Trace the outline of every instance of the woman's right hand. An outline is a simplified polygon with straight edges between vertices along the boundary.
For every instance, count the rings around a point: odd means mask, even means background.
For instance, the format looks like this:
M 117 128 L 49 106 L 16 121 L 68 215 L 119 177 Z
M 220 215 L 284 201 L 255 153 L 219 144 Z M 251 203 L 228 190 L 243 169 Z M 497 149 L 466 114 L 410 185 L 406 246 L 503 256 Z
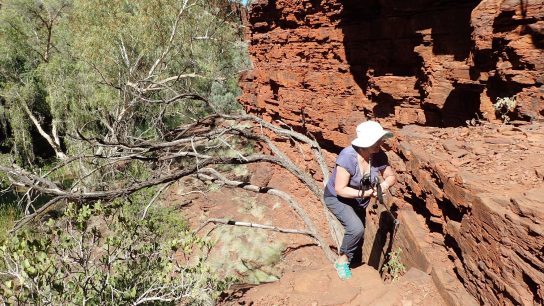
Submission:
M 372 188 L 367 190 L 363 193 L 363 197 L 365 198 L 370 197 L 377 197 L 377 190 L 376 188 Z

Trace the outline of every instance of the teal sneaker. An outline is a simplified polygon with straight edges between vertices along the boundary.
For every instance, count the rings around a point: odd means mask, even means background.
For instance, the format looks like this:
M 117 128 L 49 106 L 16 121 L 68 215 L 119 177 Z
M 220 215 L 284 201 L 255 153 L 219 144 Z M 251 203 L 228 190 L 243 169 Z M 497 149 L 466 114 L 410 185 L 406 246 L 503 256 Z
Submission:
M 335 263 L 334 265 L 340 279 L 345 280 L 349 279 L 352 275 L 351 271 L 349 267 L 349 263 Z

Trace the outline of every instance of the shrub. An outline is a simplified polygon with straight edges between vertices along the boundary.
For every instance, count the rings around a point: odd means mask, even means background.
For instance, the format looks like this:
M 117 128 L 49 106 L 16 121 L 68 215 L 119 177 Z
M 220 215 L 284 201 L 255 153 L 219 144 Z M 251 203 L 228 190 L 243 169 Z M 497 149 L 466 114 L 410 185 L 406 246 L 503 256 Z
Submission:
M 514 112 L 517 105 L 516 97 L 515 95 L 511 97 L 509 97 L 497 98 L 497 102 L 493 105 L 495 109 L 496 113 L 500 115 L 504 123 L 508 123 L 511 119 L 509 114 L 511 114 Z
M 402 264 L 400 255 L 401 255 L 402 250 L 398 247 L 395 251 L 391 251 L 388 255 L 388 259 L 387 263 L 384 264 L 381 270 L 383 272 L 387 273 L 392 279 L 392 281 L 396 281 L 401 275 L 405 273 L 406 269 L 404 265 Z
M 192 304 L 213 304 L 219 293 L 229 285 L 230 279 L 221 280 L 210 274 L 201 254 L 210 246 L 210 242 L 197 237 L 182 224 L 168 233 L 159 218 L 152 217 L 141 220 L 124 202 L 117 201 L 107 206 L 97 203 L 93 206 L 70 204 L 62 217 L 56 220 L 50 219 L 47 224 L 34 230 L 20 232 L 0 245 L 1 266 L 0 302 L 11 304 L 51 305 L 86 304 L 96 305 L 157 304 L 165 305 Z

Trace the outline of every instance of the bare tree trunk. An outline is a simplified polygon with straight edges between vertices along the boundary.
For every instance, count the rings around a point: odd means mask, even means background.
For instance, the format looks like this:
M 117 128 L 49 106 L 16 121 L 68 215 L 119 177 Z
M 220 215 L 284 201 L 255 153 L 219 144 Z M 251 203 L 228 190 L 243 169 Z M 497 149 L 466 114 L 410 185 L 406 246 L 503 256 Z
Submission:
M 53 149 L 55 151 L 56 157 L 62 160 L 66 160 L 67 156 L 62 151 L 60 145 L 60 141 L 56 132 L 56 125 L 57 124 L 53 123 L 53 127 L 54 135 L 55 140 L 43 129 L 40 123 L 36 117 L 32 113 L 25 101 L 21 101 L 23 108 L 37 129 L 39 133 L 48 143 Z

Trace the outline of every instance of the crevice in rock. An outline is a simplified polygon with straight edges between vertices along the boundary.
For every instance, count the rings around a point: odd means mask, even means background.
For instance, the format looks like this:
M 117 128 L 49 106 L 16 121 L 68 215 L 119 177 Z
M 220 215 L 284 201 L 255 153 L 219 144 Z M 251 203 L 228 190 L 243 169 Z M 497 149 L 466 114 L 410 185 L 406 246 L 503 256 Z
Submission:
M 513 18 L 516 14 L 515 10 L 508 11 L 504 11 L 499 14 L 495 19 L 493 25 L 493 33 L 510 32 L 514 31 L 519 25 L 525 25 L 532 24 L 538 21 L 538 19 L 534 17 L 530 17 L 524 16 L 520 19 Z
M 327 139 L 322 135 L 324 134 L 319 132 L 315 132 L 311 134 L 314 136 L 316 140 L 320 145 L 321 149 L 330 152 L 338 153 L 344 148 L 340 146 L 335 142 L 330 140 L 331 139 Z
M 453 250 L 453 251 L 458 259 L 462 262 L 463 260 L 463 256 L 462 251 L 454 237 L 448 234 L 447 234 L 445 235 L 444 236 L 444 241 L 447 248 Z M 463 279 L 459 277 L 461 281 Z
M 424 218 L 426 227 L 430 233 L 436 232 L 439 233 L 443 233 L 443 227 L 440 223 L 433 221 L 434 218 L 429 210 L 426 205 L 425 198 L 427 195 L 423 194 L 423 198 L 417 196 L 411 192 L 410 192 L 404 196 L 404 200 L 412 206 L 415 212 Z
M 461 87 L 455 87 L 448 96 L 442 108 L 443 118 L 443 126 L 448 127 L 453 127 L 466 126 L 466 121 L 477 117 L 482 118 L 482 115 L 480 111 L 480 93 L 481 92 Z
M 533 295 L 533 302 L 537 305 L 542 305 L 544 301 L 542 296 L 540 290 L 541 285 L 537 284 L 527 273 L 524 272 L 522 273 L 524 282 L 526 283 L 529 289 Z
M 427 220 L 426 218 L 427 225 L 430 232 L 431 233 L 443 233 L 443 224 L 438 222 L 433 221 L 434 217 L 430 216 Z
M 430 214 L 430 213 L 426 207 L 425 203 L 425 199 L 418 197 L 410 190 L 408 190 L 408 191 L 404 196 L 404 200 L 411 205 L 418 214 L 423 216 L 426 218 L 431 215 Z
M 456 261 L 462 263 L 464 259 L 463 258 L 463 254 L 461 249 L 456 239 L 452 236 L 448 234 L 447 234 L 445 235 L 444 236 L 444 242 L 446 249 L 451 250 L 452 250 L 455 255 L 449 254 L 448 257 L 453 264 Z M 463 286 L 466 286 L 466 281 L 464 277 L 462 276 L 460 271 L 458 271 L 458 267 L 454 265 L 453 269 L 453 273 L 454 271 L 456 277 Z
M 445 217 L 456 222 L 461 222 L 466 212 L 461 210 L 462 208 L 455 207 L 452 202 L 448 199 L 446 198 L 442 198 L 444 199 L 436 199 L 438 206 L 442 208 L 443 213 Z
M 270 112 L 271 120 L 273 121 L 277 121 L 282 119 L 281 115 L 277 112 L 272 112 L 271 114 Z
M 428 170 L 433 181 L 440 190 L 443 190 L 444 188 L 444 184 L 436 172 L 432 169 L 428 169 Z
M 272 91 L 274 101 L 279 99 L 278 93 L 279 95 L 279 90 L 280 86 L 279 84 L 272 80 L 270 80 L 270 87 Z
M 493 59 L 493 50 L 479 50 L 473 53 L 472 62 L 473 60 L 473 65 L 471 65 L 469 73 L 470 75 L 470 79 L 474 81 L 478 80 L 481 76 L 480 75 L 481 72 L 488 72 L 494 70 L 496 66 L 496 62 Z M 488 82 L 482 81 L 481 81 L 483 86 Z
M 519 94 L 526 86 L 522 86 L 518 83 L 512 82 L 505 80 L 498 74 L 491 77 L 488 81 L 488 94 L 490 98 L 494 103 L 500 98 L 511 98 Z M 530 121 L 533 119 L 528 114 L 522 113 L 518 111 L 510 112 L 506 114 L 510 120 L 515 120 Z M 496 115 L 500 118 L 500 114 Z M 541 114 L 544 112 L 542 109 Z
M 380 118 L 385 118 L 390 116 L 390 115 L 394 114 L 394 107 L 398 104 L 393 98 L 390 94 L 384 93 L 380 93 L 373 99 L 376 101 L 380 101 L 373 108 L 373 113 L 375 117 Z
M 520 70 L 535 70 L 535 65 L 525 60 L 509 45 L 510 41 L 503 38 L 494 38 L 492 42 L 492 46 L 493 50 L 496 50 L 494 54 L 494 62 L 498 63 L 502 62 L 507 61 L 511 64 L 513 69 Z
M 432 126 L 436 127 L 438 126 L 442 126 L 442 118 L 441 109 L 434 105 L 430 104 L 422 104 L 422 107 L 425 118 L 426 125 L 428 126 Z

